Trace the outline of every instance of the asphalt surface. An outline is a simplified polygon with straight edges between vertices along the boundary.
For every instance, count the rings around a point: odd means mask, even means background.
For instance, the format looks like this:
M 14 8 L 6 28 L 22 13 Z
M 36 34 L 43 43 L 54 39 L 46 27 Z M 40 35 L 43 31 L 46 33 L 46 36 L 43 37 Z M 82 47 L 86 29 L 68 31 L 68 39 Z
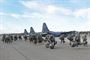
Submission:
M 0 60 L 90 60 L 90 45 L 87 46 L 89 47 L 82 46 L 76 47 L 74 48 L 70 47 L 68 43 L 62 44 L 61 45 L 59 40 L 58 39 L 58 43 L 55 47 L 55 49 L 53 49 L 45 48 L 44 44 L 43 43 L 41 44 L 34 45 L 33 43 L 29 43 L 29 41 L 24 42 L 26 41 L 18 41 L 14 42 L 11 44 L 6 44 L 0 41 Z

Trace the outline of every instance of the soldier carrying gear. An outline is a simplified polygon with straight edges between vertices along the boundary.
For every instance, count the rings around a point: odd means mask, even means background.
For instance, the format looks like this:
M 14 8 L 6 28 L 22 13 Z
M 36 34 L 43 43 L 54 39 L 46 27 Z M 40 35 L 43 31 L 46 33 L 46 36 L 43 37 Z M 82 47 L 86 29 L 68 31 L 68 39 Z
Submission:
M 81 46 L 80 35 L 80 34 L 79 34 L 75 36 L 75 40 L 79 46 L 80 44 Z
M 6 35 L 4 34 L 2 37 L 2 41 L 5 42 Z
M 37 44 L 37 37 L 38 36 L 34 35 L 32 37 L 34 44 Z
M 22 36 L 19 35 L 18 39 L 19 37 L 19 40 L 22 40 Z
M 58 43 L 55 41 L 55 37 L 53 35 L 49 35 L 49 37 L 47 38 L 49 38 L 46 45 L 45 44 L 46 48 L 48 48 L 54 49 L 54 46 Z
M 37 35 L 37 37 L 38 43 L 42 43 L 43 41 L 43 39 L 41 35 Z
M 64 35 L 63 33 L 60 37 L 61 43 L 65 43 L 64 39 Z
M 87 46 L 87 42 L 88 44 L 86 35 L 84 36 L 83 37 L 83 45 L 86 46 Z
M 14 41 L 17 41 L 17 35 L 14 36 Z
M 70 36 L 69 34 L 67 38 L 70 42 L 70 46 L 71 46 L 74 39 L 73 40 L 74 36 L 75 35 L 70 34 Z
M 27 36 L 25 34 L 24 38 L 26 42 L 27 39 Z

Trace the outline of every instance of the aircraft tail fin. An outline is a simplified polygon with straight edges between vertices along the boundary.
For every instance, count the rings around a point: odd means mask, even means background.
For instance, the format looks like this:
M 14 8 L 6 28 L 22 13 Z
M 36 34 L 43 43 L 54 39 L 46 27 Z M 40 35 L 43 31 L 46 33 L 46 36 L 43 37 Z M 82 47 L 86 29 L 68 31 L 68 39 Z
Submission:
M 49 32 L 49 30 L 46 24 L 47 23 L 43 23 L 42 30 L 43 33 L 45 33 Z
M 24 35 L 28 35 L 28 33 L 26 29 L 24 29 Z
M 35 32 L 33 28 L 34 27 L 30 27 L 30 34 L 35 34 Z

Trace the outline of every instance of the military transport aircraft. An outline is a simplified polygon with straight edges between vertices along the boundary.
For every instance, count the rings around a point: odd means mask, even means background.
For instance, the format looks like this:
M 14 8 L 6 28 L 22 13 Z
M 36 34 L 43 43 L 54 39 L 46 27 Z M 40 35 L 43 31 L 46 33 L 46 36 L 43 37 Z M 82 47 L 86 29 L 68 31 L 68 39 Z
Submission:
M 45 33 L 55 35 L 53 36 L 58 37 L 63 34 L 66 36 L 69 34 L 75 34 L 76 31 L 63 32 L 58 32 L 50 31 L 47 26 L 46 23 L 43 23 L 43 25 L 42 32 Z
M 44 36 L 48 34 L 52 34 L 53 36 L 58 37 L 63 34 L 66 36 L 69 34 L 73 34 L 71 33 L 75 34 L 76 31 L 63 32 L 58 32 L 50 31 L 47 26 L 46 23 L 43 23 L 42 30 L 42 32 L 35 32 L 33 28 L 34 27 L 30 27 L 30 32 L 29 34 L 25 28 L 24 31 L 24 35 L 28 35 L 26 36 L 38 34 Z

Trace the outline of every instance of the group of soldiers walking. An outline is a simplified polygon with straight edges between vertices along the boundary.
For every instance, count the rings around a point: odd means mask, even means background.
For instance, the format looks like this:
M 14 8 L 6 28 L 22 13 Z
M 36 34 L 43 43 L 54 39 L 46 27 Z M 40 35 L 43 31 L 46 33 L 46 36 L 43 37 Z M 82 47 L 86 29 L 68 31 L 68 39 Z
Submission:
M 56 41 L 54 36 L 50 34 L 47 34 L 43 39 L 42 35 L 33 35 L 29 36 L 23 35 L 25 36 L 19 35 L 6 35 L 4 34 L 2 38 L 2 41 L 5 43 L 11 43 L 18 40 L 25 40 L 25 41 L 29 40 L 30 43 L 34 43 L 35 44 L 45 42 L 43 43 L 47 43 L 45 44 L 46 48 L 49 48 L 49 46 L 52 50 L 57 43 L 57 41 Z M 70 41 L 69 45 L 72 47 L 79 47 L 77 46 L 81 45 L 87 46 L 88 41 L 87 43 L 87 37 L 85 34 L 82 38 L 83 42 L 81 42 L 81 37 L 79 33 L 77 34 L 69 34 L 67 35 L 69 36 L 65 37 L 65 35 L 64 34 L 60 35 L 59 39 L 61 40 L 61 44 L 67 43 L 65 42 L 66 40 L 65 38 L 67 38 L 68 41 L 69 40 Z
M 87 42 L 88 44 L 87 39 L 87 37 L 85 33 L 82 37 L 80 35 L 80 33 L 75 33 L 77 34 L 69 34 L 66 38 L 70 41 L 69 45 L 72 47 L 79 47 L 77 46 L 82 45 L 87 46 Z M 65 43 L 65 39 L 64 35 L 61 35 L 60 37 L 61 43 Z M 81 37 L 82 39 L 84 41 L 81 42 Z
M 18 40 L 22 40 L 22 38 L 19 34 L 19 36 L 15 35 L 6 35 L 4 34 L 2 38 L 2 41 L 5 43 L 11 43 Z
M 57 41 L 56 41 L 54 36 L 50 34 L 46 36 L 44 41 L 46 42 L 46 46 L 45 44 L 46 48 L 51 48 L 52 50 L 57 43 Z
M 44 39 L 43 39 L 41 35 L 31 35 L 27 37 L 25 34 L 23 37 L 25 41 L 29 40 L 30 43 L 35 43 L 33 44 L 42 43 Z

